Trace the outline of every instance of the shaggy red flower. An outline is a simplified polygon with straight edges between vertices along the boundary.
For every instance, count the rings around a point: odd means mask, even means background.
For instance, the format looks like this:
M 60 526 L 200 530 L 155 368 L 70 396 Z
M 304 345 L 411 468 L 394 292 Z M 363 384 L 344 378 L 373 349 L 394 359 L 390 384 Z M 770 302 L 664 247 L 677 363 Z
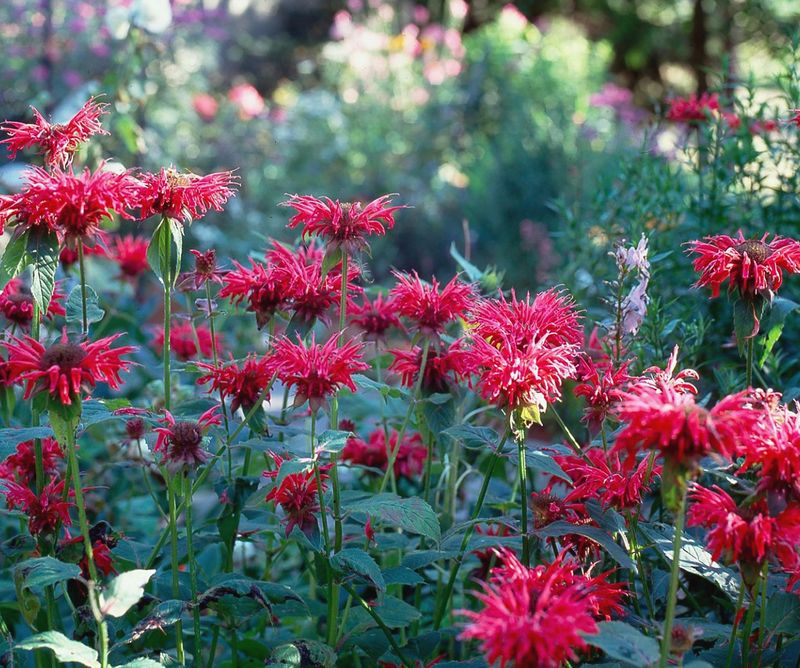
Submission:
M 306 345 L 298 335 L 298 342 L 294 343 L 286 337 L 278 339 L 269 358 L 270 367 L 280 381 L 290 388 L 295 387 L 294 406 L 299 406 L 308 401 L 312 410 L 317 411 L 325 400 L 335 395 L 341 387 L 347 387 L 355 393 L 356 387 L 352 378 L 353 374 L 369 369 L 369 365 L 362 361 L 363 346 L 355 340 L 348 341 L 339 348 L 337 338 L 333 337 L 323 344 L 317 344 L 313 334 L 310 343 Z
M 772 517 L 765 500 L 760 499 L 739 505 L 723 490 L 716 485 L 709 489 L 694 484 L 690 492 L 691 503 L 687 517 L 687 526 L 699 526 L 708 529 L 707 541 L 714 560 L 722 559 L 727 563 L 737 563 L 748 586 L 752 586 L 760 574 L 761 567 L 766 560 L 776 560 L 785 571 L 795 573 L 800 567 L 800 556 L 796 548 L 800 539 L 800 507 L 792 504 Z
M 675 345 L 664 370 L 657 366 L 652 366 L 646 369 L 643 375 L 635 380 L 636 385 L 645 386 L 657 391 L 665 385 L 679 394 L 683 393 L 696 395 L 698 391 L 693 382 L 699 380 L 699 375 L 696 370 L 689 368 L 684 369 L 675 374 L 679 352 L 679 346 Z
M 6 457 L 0 465 L 0 478 L 16 481 L 24 485 L 31 485 L 35 479 L 35 449 L 33 439 L 18 444 L 14 453 Z M 45 475 L 51 476 L 57 470 L 59 465 L 63 460 L 63 451 L 57 441 L 50 436 L 41 440 L 42 454 L 42 469 Z
M 470 356 L 463 346 L 463 340 L 459 339 L 448 346 L 446 350 L 429 349 L 422 385 L 422 389 L 427 393 L 445 393 L 450 391 L 452 386 L 460 381 L 469 377 L 474 369 Z M 394 358 L 388 370 L 400 375 L 402 385 L 410 388 L 414 386 L 418 379 L 420 366 L 422 362 L 422 351 L 420 347 L 414 346 L 408 350 L 393 349 L 388 351 Z
M 10 159 L 14 159 L 18 151 L 34 146 L 38 148 L 38 152 L 44 155 L 46 164 L 50 167 L 68 167 L 74 153 L 80 145 L 94 135 L 110 134 L 100 125 L 100 117 L 107 113 L 108 104 L 97 102 L 93 96 L 83 106 L 66 124 L 55 124 L 48 122 L 36 108 L 31 107 L 34 115 L 34 123 L 7 121 L 0 126 L 0 131 L 10 135 L 7 139 L 1 140 L 0 144 L 6 144 Z
M 394 213 L 404 206 L 388 206 L 393 195 L 385 195 L 365 204 L 359 202 L 345 203 L 325 197 L 321 199 L 311 196 L 292 195 L 281 205 L 296 209 L 297 213 L 291 218 L 288 227 L 292 229 L 303 224 L 303 238 L 313 235 L 324 237 L 330 247 L 341 247 L 347 254 L 367 247 L 366 237 L 375 234 L 384 236 L 387 228 L 392 229 L 395 223 Z
M 0 488 L 4 488 L 7 503 L 9 508 L 14 508 L 21 511 L 28 516 L 28 530 L 34 537 L 43 532 L 53 532 L 59 523 L 68 526 L 72 525 L 69 510 L 73 503 L 64 499 L 64 480 L 51 479 L 45 486 L 39 496 L 26 486 L 10 481 L 0 481 Z
M 161 454 L 162 460 L 171 471 L 191 471 L 209 459 L 211 455 L 203 447 L 204 436 L 210 427 L 221 423 L 221 417 L 217 412 L 220 406 L 214 406 L 199 417 L 196 421 L 177 421 L 169 411 L 164 410 L 164 417 L 159 421 L 166 426 L 158 427 L 154 430 L 158 435 L 153 451 Z
M 800 415 L 784 406 L 773 408 L 768 403 L 762 410 L 763 418 L 751 433 L 751 437 L 742 443 L 736 455 L 745 457 L 740 472 L 755 470 L 757 474 L 759 491 L 771 493 L 777 497 L 783 497 L 783 504 L 788 500 L 800 502 Z
M 539 668 L 556 668 L 579 657 L 577 653 L 587 648 L 584 635 L 598 633 L 597 621 L 621 611 L 620 602 L 625 592 L 621 584 L 608 584 L 605 573 L 593 578 L 579 573 L 576 562 L 561 557 L 552 563 L 531 568 L 524 567 L 513 553 L 505 550 L 497 552 L 503 565 L 493 570 L 488 583 L 481 583 L 482 591 L 475 595 L 484 606 L 480 611 L 461 610 L 460 614 L 470 620 L 459 637 L 464 640 L 475 639 L 480 641 L 480 648 L 489 664 L 501 666 L 535 666 Z
M 268 493 L 265 500 L 280 506 L 286 515 L 287 524 L 286 529 L 287 537 L 295 526 L 305 533 L 311 532 L 317 525 L 315 514 L 320 511 L 319 500 L 319 490 L 314 471 L 311 467 L 303 471 L 290 473 L 281 479 Z M 277 478 L 284 459 L 270 452 L 276 466 L 274 471 L 267 471 L 263 475 L 268 478 Z M 329 465 L 319 467 L 320 478 L 323 494 L 326 490 L 327 471 Z
M 370 433 L 367 441 L 351 436 L 342 452 L 342 460 L 352 464 L 385 471 L 388 465 L 389 449 L 397 452 L 394 464 L 394 470 L 395 476 L 414 480 L 422 473 L 427 454 L 427 449 L 418 433 L 405 434 L 403 440 L 398 449 L 398 441 L 399 433 L 393 429 L 390 435 L 388 448 L 386 441 L 386 434 L 382 428 L 377 428 Z
M 624 362 L 615 369 L 609 362 L 600 367 L 590 358 L 580 358 L 578 365 L 578 377 L 581 382 L 575 386 L 573 392 L 576 397 L 584 397 L 587 404 L 582 420 L 586 422 L 592 432 L 598 431 L 605 420 L 622 397 L 623 390 L 632 377 L 628 373 L 628 362 Z
M 210 330 L 206 325 L 198 324 L 194 329 L 191 323 L 185 322 L 172 322 L 170 329 L 170 349 L 176 355 L 178 359 L 185 362 L 198 357 L 198 342 L 200 347 L 199 354 L 203 357 L 209 357 L 213 354 L 212 339 Z M 164 327 L 156 327 L 153 345 L 156 350 L 163 351 L 164 335 Z M 220 335 L 216 334 L 215 340 L 218 351 L 221 343 Z
M 108 170 L 102 165 L 95 173 L 86 168 L 79 174 L 58 169 L 49 172 L 37 167 L 27 170 L 24 176 L 25 184 L 19 193 L 0 200 L 0 223 L 14 223 L 25 228 L 42 228 L 54 231 L 67 241 L 84 239 L 90 242 L 101 232 L 100 224 L 114 213 L 126 218 L 133 218 L 127 211 L 136 205 L 138 189 L 135 181 L 128 172 L 117 172 Z
M 73 399 L 83 394 L 87 394 L 100 382 L 106 383 L 113 389 L 119 389 L 121 382 L 120 373 L 128 370 L 132 363 L 121 358 L 137 349 L 132 346 L 111 347 L 112 343 L 123 335 L 120 333 L 94 341 L 75 343 L 69 341 L 65 330 L 61 340 L 47 347 L 28 336 L 21 338 L 13 337 L 0 343 L 8 352 L 8 374 L 13 383 L 25 383 L 24 399 L 29 399 L 40 392 L 47 392 L 54 399 L 65 405 L 70 405 Z
M 390 293 L 396 305 L 397 312 L 412 321 L 417 330 L 428 336 L 442 334 L 449 323 L 462 316 L 474 304 L 474 291 L 473 286 L 460 282 L 458 275 L 442 288 L 434 277 L 430 284 L 421 280 L 417 273 L 407 274 L 393 272 L 398 282 Z
M 670 107 L 666 116 L 667 120 L 676 122 L 689 123 L 708 120 L 712 112 L 720 111 L 719 102 L 717 94 L 702 93 L 699 97 L 694 94 L 687 98 L 678 97 L 669 101 Z
M 349 306 L 348 313 L 352 324 L 362 331 L 366 340 L 381 341 L 385 339 L 387 331 L 393 327 L 400 328 L 401 324 L 396 314 L 396 306 L 392 298 L 385 298 L 380 293 L 371 301 L 365 295 L 360 304 L 356 303 Z
M 223 285 L 223 277 L 226 272 L 217 269 L 216 260 L 216 253 L 215 249 L 210 249 L 204 253 L 197 250 L 189 250 L 195 259 L 195 267 L 194 271 L 182 274 L 178 277 L 177 286 L 179 290 L 189 291 L 194 290 L 200 290 L 209 281 Z
M 211 384 L 209 392 L 213 391 L 220 392 L 223 399 L 227 397 L 232 398 L 231 405 L 232 410 L 236 411 L 240 406 L 247 413 L 256 403 L 264 390 L 270 385 L 273 375 L 269 359 L 253 354 L 249 354 L 240 366 L 235 361 L 223 366 L 216 366 L 205 363 L 197 363 L 198 368 L 205 369 L 208 373 L 197 380 L 198 384 Z
M 28 330 L 33 318 L 34 304 L 32 295 L 29 289 L 20 278 L 12 278 L 0 293 L 0 313 L 12 324 Z M 56 282 L 46 315 L 50 319 L 56 316 L 65 316 L 65 309 L 61 303 L 65 296 L 60 290 L 60 285 Z
M 725 235 L 710 236 L 701 241 L 691 241 L 689 252 L 699 255 L 693 262 L 694 269 L 700 276 L 694 287 L 709 286 L 713 297 L 719 296 L 721 286 L 727 281 L 729 293 L 737 290 L 744 299 L 750 300 L 757 296 L 770 300 L 781 287 L 784 271 L 793 274 L 800 273 L 800 241 L 775 235 L 771 241 L 767 241 L 769 235 L 765 234 L 759 239 L 746 239 L 740 230 L 735 238 Z
M 113 237 L 109 249 L 109 257 L 119 267 L 121 279 L 133 281 L 150 269 L 147 254 L 149 240 L 145 238 L 131 235 Z
M 289 275 L 282 268 L 271 265 L 263 265 L 250 258 L 250 269 L 233 260 L 234 269 L 226 273 L 223 279 L 223 286 L 219 292 L 219 298 L 230 298 L 233 304 L 240 304 L 246 300 L 248 303 L 247 310 L 255 313 L 257 326 L 260 330 L 269 322 L 275 313 L 286 306 L 290 297 L 290 289 L 291 283 Z
M 203 176 L 187 173 L 182 173 L 172 168 L 163 168 L 157 173 L 143 173 L 139 174 L 140 186 L 139 194 L 142 220 L 154 215 L 159 215 L 187 223 L 200 219 L 210 210 L 222 211 L 225 203 L 234 195 L 238 180 L 230 171 L 214 173 Z

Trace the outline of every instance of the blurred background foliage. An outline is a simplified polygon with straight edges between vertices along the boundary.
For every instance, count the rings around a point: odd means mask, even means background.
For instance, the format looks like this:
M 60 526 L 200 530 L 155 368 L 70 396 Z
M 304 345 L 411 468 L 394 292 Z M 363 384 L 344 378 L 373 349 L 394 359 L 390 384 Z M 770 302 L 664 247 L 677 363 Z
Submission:
M 489 0 L 397 2 L 373 0 L 6 0 L 0 7 L 4 60 L 0 73 L 0 118 L 28 120 L 30 103 L 59 119 L 69 117 L 89 94 L 103 93 L 114 106 L 102 151 L 122 163 L 152 169 L 171 164 L 200 173 L 236 167 L 243 181 L 240 195 L 226 211 L 191 229 L 195 247 L 216 246 L 221 257 L 262 253 L 268 235 L 287 240 L 287 212 L 276 205 L 290 192 L 369 200 L 392 191 L 407 205 L 392 236 L 373 245 L 371 267 L 378 282 L 394 267 L 419 269 L 423 275 L 452 274 L 451 244 L 478 266 L 495 265 L 505 274 L 505 285 L 522 289 L 564 282 L 597 323 L 609 318 L 604 296 L 617 268 L 609 253 L 617 242 L 648 236 L 657 292 L 636 345 L 661 359 L 679 339 L 698 365 L 710 364 L 731 347 L 727 329 L 706 324 L 731 315 L 725 299 L 711 303 L 689 288 L 694 278 L 681 244 L 712 232 L 798 234 L 797 128 L 786 121 L 800 104 L 795 30 L 800 9 L 792 0 L 522 0 L 514 5 Z M 702 124 L 666 124 L 663 111 L 671 97 L 709 90 L 719 93 L 721 110 Z M 800 369 L 780 359 L 764 372 L 800 388 Z M 0 171 L 0 188 L 14 188 L 26 156 Z

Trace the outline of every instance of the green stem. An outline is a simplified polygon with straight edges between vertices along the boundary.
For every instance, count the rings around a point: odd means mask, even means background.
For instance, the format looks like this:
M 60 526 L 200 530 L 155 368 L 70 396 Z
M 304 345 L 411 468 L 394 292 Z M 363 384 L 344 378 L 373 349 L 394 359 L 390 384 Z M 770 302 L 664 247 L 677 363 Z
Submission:
M 740 588 L 734 613 L 734 620 L 731 628 L 731 632 L 729 640 L 729 647 L 724 668 L 731 668 L 736 642 L 736 638 L 739 621 L 739 612 L 743 606 L 745 589 L 743 582 Z
M 679 504 L 675 521 L 675 528 L 673 548 L 673 556 L 671 568 L 667 602 L 667 607 L 662 639 L 659 668 L 667 668 L 671 650 L 672 632 L 677 601 L 677 593 L 680 571 L 680 555 L 685 518 L 686 490 L 681 488 Z
M 169 511 L 169 526 L 171 541 L 171 574 L 172 594 L 174 599 L 180 600 L 178 546 L 177 509 L 177 503 L 174 479 L 169 479 L 167 484 Z M 178 620 L 175 625 L 176 631 L 176 642 L 177 660 L 180 665 L 185 665 L 185 659 L 181 620 Z
M 469 540 L 474 530 L 475 522 L 480 514 L 483 504 L 494 469 L 510 433 L 510 427 L 508 424 L 498 446 L 492 453 L 487 472 L 484 478 L 469 525 L 466 529 L 457 556 L 452 564 L 444 595 L 436 607 L 433 626 L 435 631 L 440 628 L 448 602 L 453 592 L 457 575 L 460 569 Z
M 760 659 L 763 657 L 766 628 L 767 591 L 769 564 L 766 559 L 762 567 L 762 573 L 760 619 L 758 638 Z M 761 665 L 761 660 L 759 660 L 759 665 Z
M 748 608 L 742 633 L 742 666 L 749 666 L 750 643 L 750 639 L 752 632 L 752 626 L 754 621 L 758 598 L 759 588 L 763 583 L 759 577 L 752 591 L 750 604 Z
M 217 348 L 215 322 L 213 311 L 211 307 L 212 299 L 210 282 L 206 280 L 205 289 L 208 312 L 209 326 L 211 339 L 212 355 L 213 363 L 215 367 L 219 367 L 219 356 Z M 220 390 L 220 402 L 222 410 L 226 436 L 229 433 L 229 424 L 227 408 L 223 397 L 222 390 Z M 229 448 L 228 473 L 228 477 L 232 478 L 232 456 Z
M 193 531 L 192 520 L 193 515 L 192 488 L 191 481 L 188 475 L 183 475 L 183 492 L 185 508 L 184 513 L 186 533 L 188 566 L 189 570 L 192 608 L 194 639 L 194 652 L 193 663 L 197 665 L 201 662 L 202 652 L 200 614 L 198 598 L 197 565 L 195 559 L 192 531 Z
M 747 338 L 746 347 L 746 388 L 752 387 L 754 359 L 754 337 Z
M 88 336 L 88 319 L 87 296 L 87 288 L 85 266 L 84 248 L 82 239 L 78 239 L 77 243 L 79 263 L 79 275 L 81 294 L 82 318 L 82 332 L 84 337 Z
M 550 405 L 550 410 L 563 432 L 570 446 L 576 454 L 587 462 L 592 463 L 568 427 L 559 414 L 554 405 Z
M 162 234 L 163 242 L 165 246 L 162 250 L 164 261 L 162 268 L 164 290 L 163 329 L 164 327 L 163 358 L 164 369 L 163 373 L 164 395 L 164 406 L 167 411 L 171 409 L 171 367 L 170 360 L 171 308 L 172 273 L 171 262 L 172 240 L 170 234 Z M 166 217 L 161 223 L 169 225 Z
M 528 509 L 527 486 L 527 462 L 525 456 L 524 438 L 518 439 L 518 459 L 519 479 L 521 496 L 520 500 L 521 518 L 522 548 L 522 562 L 526 567 L 530 567 L 530 554 L 528 528 Z
M 317 485 L 318 499 L 323 530 L 323 538 L 326 551 L 329 553 L 331 549 L 327 518 L 324 499 L 324 494 L 321 477 L 316 455 L 316 412 L 312 410 L 311 415 L 310 442 L 310 450 L 315 479 Z

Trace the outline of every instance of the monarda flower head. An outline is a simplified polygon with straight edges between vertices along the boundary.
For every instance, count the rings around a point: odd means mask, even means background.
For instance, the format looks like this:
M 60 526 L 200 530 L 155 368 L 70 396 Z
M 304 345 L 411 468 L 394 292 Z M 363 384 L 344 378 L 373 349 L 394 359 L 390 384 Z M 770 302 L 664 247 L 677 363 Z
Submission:
M 458 339 L 444 349 L 437 347 L 430 347 L 425 365 L 424 376 L 421 387 L 425 394 L 442 393 L 450 392 L 454 385 L 468 378 L 474 370 L 474 364 L 472 358 L 465 347 L 464 339 Z M 388 350 L 394 359 L 388 370 L 400 375 L 402 386 L 413 388 L 418 381 L 423 352 L 419 346 L 412 346 L 409 350 L 395 349 Z
M 200 362 L 196 366 L 208 372 L 197 380 L 198 384 L 210 384 L 210 391 L 215 391 L 220 393 L 223 399 L 228 397 L 232 398 L 231 407 L 234 412 L 240 407 L 247 413 L 257 402 L 272 380 L 273 373 L 269 359 L 251 354 L 240 364 L 232 362 L 225 365 L 217 366 Z
M 311 196 L 291 195 L 282 205 L 296 209 L 297 213 L 291 218 L 288 227 L 292 229 L 303 224 L 303 238 L 316 235 L 326 239 L 329 248 L 341 248 L 346 254 L 361 250 L 367 246 L 367 237 L 373 235 L 384 235 L 387 228 L 392 229 L 395 223 L 394 213 L 404 206 L 389 206 L 393 195 L 385 195 L 365 204 L 359 202 L 345 203 L 325 197 L 321 199 Z
M 210 427 L 221 423 L 221 417 L 217 412 L 220 406 L 214 406 L 195 420 L 176 420 L 170 412 L 165 410 L 161 423 L 166 426 L 155 428 L 158 435 L 154 451 L 161 454 L 162 460 L 172 472 L 182 471 L 189 472 L 208 460 L 211 455 L 203 447 L 204 436 Z
M 575 386 L 573 391 L 576 396 L 584 396 L 587 406 L 582 419 L 593 433 L 597 432 L 616 404 L 621 399 L 623 390 L 632 377 L 628 373 L 628 362 L 621 363 L 616 369 L 609 363 L 599 367 L 590 357 L 581 357 L 578 364 L 578 377 L 581 382 Z
M 148 238 L 131 235 L 114 236 L 109 244 L 108 257 L 116 264 L 120 271 L 119 278 L 126 281 L 134 281 L 141 275 L 149 270 L 149 265 L 147 254 L 149 243 Z
M 633 380 L 635 385 L 648 387 L 659 392 L 665 386 L 680 394 L 691 394 L 696 395 L 698 391 L 694 383 L 699 380 L 699 375 L 696 370 L 689 368 L 676 372 L 679 353 L 679 348 L 676 344 L 663 370 L 657 366 L 652 366 L 646 369 L 641 376 Z
M 178 278 L 177 285 L 178 289 L 186 291 L 199 290 L 209 281 L 220 284 L 224 284 L 222 278 L 226 272 L 217 269 L 215 248 L 204 252 L 192 249 L 190 252 L 195 258 L 195 267 L 194 271 L 181 274 Z
M 199 355 L 203 357 L 210 357 L 213 353 L 211 330 L 205 325 L 199 324 L 194 328 L 190 322 L 172 322 L 170 329 L 170 348 L 179 360 L 184 362 L 194 359 Z M 155 334 L 152 345 L 157 350 L 162 351 L 164 342 L 164 331 L 163 326 L 155 327 Z M 215 340 L 218 350 L 220 346 L 220 337 L 217 333 Z
M 676 97 L 669 101 L 670 107 L 666 116 L 667 120 L 682 123 L 694 123 L 709 120 L 713 112 L 719 111 L 719 102 L 717 94 L 702 93 L 699 97 L 694 94 L 687 98 Z
M 290 276 L 283 268 L 272 265 L 265 265 L 250 258 L 250 269 L 233 260 L 234 269 L 227 272 L 222 280 L 223 286 L 219 292 L 219 298 L 229 298 L 234 305 L 247 302 L 247 310 L 255 314 L 257 326 L 260 330 L 270 321 L 276 312 L 286 307 L 290 298 L 291 280 Z
M 448 324 L 464 315 L 474 302 L 474 289 L 470 285 L 460 282 L 457 276 L 442 288 L 434 277 L 430 284 L 422 281 L 416 272 L 409 274 L 394 272 L 397 283 L 390 293 L 395 303 L 397 312 L 402 316 L 412 321 L 414 328 L 427 336 L 436 336 L 443 334 Z
M 352 375 L 368 369 L 369 365 L 362 361 L 363 346 L 356 341 L 351 340 L 339 347 L 337 338 L 333 337 L 323 344 L 317 344 L 313 334 L 310 343 L 306 345 L 298 335 L 298 342 L 294 343 L 286 337 L 278 339 L 269 358 L 270 367 L 280 381 L 290 388 L 295 388 L 294 406 L 300 406 L 307 401 L 315 412 L 328 399 L 335 395 L 341 387 L 347 387 L 355 393 L 356 389 Z
M 18 444 L 14 453 L 5 458 L 0 465 L 0 478 L 15 481 L 27 486 L 32 486 L 35 479 L 35 449 L 33 439 Z M 55 439 L 49 437 L 41 440 L 42 456 L 42 469 L 45 475 L 51 475 L 56 472 L 63 459 L 63 452 L 61 447 Z
M 214 173 L 203 176 L 187 173 L 182 173 L 172 168 L 163 168 L 157 173 L 141 173 L 138 177 L 140 182 L 139 197 L 142 220 L 154 215 L 159 215 L 186 223 L 202 218 L 209 210 L 222 211 L 225 203 L 234 195 L 238 180 L 230 171 Z
M 110 347 L 123 334 L 117 334 L 94 341 L 75 343 L 69 341 L 65 330 L 61 339 L 48 347 L 27 336 L 20 338 L 11 336 L 9 340 L 0 342 L 8 351 L 7 371 L 12 382 L 25 385 L 24 399 L 28 399 L 41 392 L 49 394 L 51 399 L 65 405 L 71 405 L 74 399 L 80 399 L 82 394 L 87 394 L 100 382 L 106 383 L 113 389 L 119 389 L 121 382 L 120 373 L 129 369 L 132 363 L 121 358 L 135 351 L 133 346 Z
M 422 473 L 427 454 L 427 449 L 418 433 L 405 434 L 402 443 L 398 446 L 399 433 L 392 429 L 387 447 L 385 431 L 381 428 L 377 428 L 370 433 L 367 441 L 354 437 L 349 438 L 345 447 L 342 452 L 342 460 L 354 465 L 385 471 L 388 465 L 389 449 L 396 454 L 394 465 L 394 472 L 397 477 L 404 477 L 410 480 L 414 480 Z
M 34 304 L 33 297 L 29 289 L 20 278 L 12 278 L 0 293 L 0 312 L 8 322 L 28 331 L 33 318 Z M 65 316 L 65 310 L 62 303 L 64 296 L 57 282 L 47 309 L 46 318 L 51 319 L 56 316 Z
M 607 574 L 591 577 L 580 572 L 576 563 L 562 556 L 550 564 L 526 569 L 511 551 L 504 550 L 497 552 L 503 566 L 493 569 L 489 582 L 480 584 L 483 590 L 475 595 L 484 606 L 480 611 L 460 610 L 460 614 L 469 620 L 460 638 L 464 640 L 474 639 L 480 641 L 480 649 L 490 665 L 545 668 L 558 668 L 568 661 L 576 661 L 579 652 L 588 648 L 583 635 L 598 633 L 597 622 L 622 611 L 620 602 L 625 593 L 622 585 L 606 582 Z
M 295 525 L 304 533 L 308 534 L 318 527 L 315 513 L 320 512 L 319 497 L 319 490 L 314 469 L 310 466 L 305 470 L 290 473 L 281 478 L 280 470 L 284 460 L 280 456 L 270 453 L 275 463 L 275 470 L 264 472 L 263 476 L 269 479 L 277 479 L 277 483 L 268 493 L 265 500 L 270 501 L 281 507 L 286 516 L 286 536 L 290 534 Z M 326 490 L 327 471 L 330 465 L 319 466 L 320 479 L 322 486 L 322 493 Z
M 44 155 L 45 163 L 52 168 L 66 168 L 72 160 L 73 155 L 80 145 L 94 135 L 110 134 L 100 125 L 100 117 L 108 112 L 106 103 L 97 102 L 95 98 L 90 98 L 76 114 L 67 122 L 63 124 L 49 123 L 36 108 L 31 107 L 34 115 L 34 123 L 7 121 L 0 126 L 0 131 L 9 135 L 7 139 L 0 140 L 0 144 L 6 144 L 10 159 L 14 159 L 19 151 L 35 146 L 40 154 Z
M 401 323 L 396 314 L 396 306 L 392 298 L 385 299 L 383 295 L 379 294 L 372 300 L 364 296 L 361 303 L 354 303 L 347 308 L 351 323 L 363 333 L 366 340 L 381 341 L 385 339 L 388 331 L 393 328 L 401 328 Z
M 36 536 L 44 532 L 54 532 L 59 523 L 65 526 L 71 526 L 69 510 L 73 503 L 64 498 L 64 480 L 53 479 L 44 486 L 42 492 L 38 495 L 27 486 L 10 481 L 0 481 L 0 489 L 5 495 L 8 507 L 22 511 L 28 518 L 28 529 L 32 536 Z

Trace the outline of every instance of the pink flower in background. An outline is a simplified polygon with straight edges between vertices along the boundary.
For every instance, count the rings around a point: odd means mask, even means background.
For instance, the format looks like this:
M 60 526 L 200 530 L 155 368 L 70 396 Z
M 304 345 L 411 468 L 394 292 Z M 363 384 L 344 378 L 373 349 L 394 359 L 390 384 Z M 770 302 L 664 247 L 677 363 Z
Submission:
M 208 93 L 198 93 L 193 98 L 192 103 L 195 111 L 201 119 L 207 122 L 213 121 L 217 114 L 219 105 L 216 99 Z
M 266 107 L 264 99 L 252 84 L 242 83 L 231 88 L 228 93 L 228 99 L 238 108 L 240 116 L 245 120 L 255 118 L 265 111 Z

